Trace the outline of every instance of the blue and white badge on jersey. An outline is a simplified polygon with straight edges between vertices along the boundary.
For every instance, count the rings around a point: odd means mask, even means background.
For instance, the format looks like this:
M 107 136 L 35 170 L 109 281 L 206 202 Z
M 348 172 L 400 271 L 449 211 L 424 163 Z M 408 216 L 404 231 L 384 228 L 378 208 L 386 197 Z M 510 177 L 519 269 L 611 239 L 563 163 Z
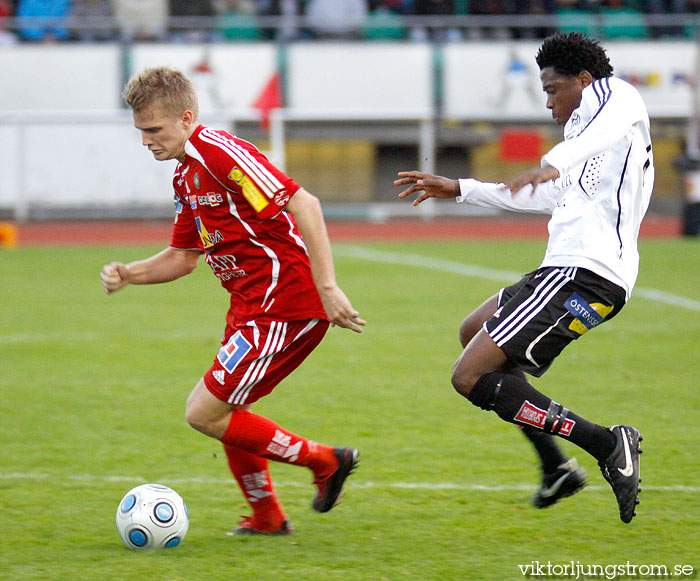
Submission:
M 591 329 L 604 321 L 604 317 L 602 316 L 593 308 L 577 293 L 573 293 L 566 301 L 564 304 L 568 311 L 582 323 L 587 329 Z

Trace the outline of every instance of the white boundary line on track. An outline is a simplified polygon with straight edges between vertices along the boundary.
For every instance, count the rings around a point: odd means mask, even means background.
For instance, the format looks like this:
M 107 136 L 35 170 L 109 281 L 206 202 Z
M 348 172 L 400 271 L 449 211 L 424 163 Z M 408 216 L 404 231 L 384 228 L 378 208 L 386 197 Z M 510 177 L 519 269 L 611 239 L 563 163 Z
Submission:
M 377 250 L 359 246 L 349 245 L 339 245 L 334 248 L 334 252 L 341 256 L 356 258 L 378 262 L 403 265 L 424 268 L 478 278 L 503 282 L 513 283 L 521 278 L 523 274 L 512 271 L 493 269 L 430 257 L 386 251 Z M 695 300 L 654 289 L 641 288 L 637 287 L 632 294 L 651 300 L 700 312 L 700 301 Z
M 360 489 L 383 488 L 417 490 L 454 490 L 491 492 L 514 491 L 533 491 L 537 488 L 536 484 L 526 485 L 486 485 L 474 483 L 450 483 L 400 482 L 378 483 L 373 482 L 351 481 L 346 486 L 351 489 Z M 60 482 L 121 482 L 138 484 L 149 482 L 145 478 L 136 476 L 100 475 L 84 474 L 58 475 L 43 473 L 0 473 L 0 481 L 24 480 Z M 215 478 L 192 477 L 188 478 L 167 478 L 161 479 L 164 484 L 170 485 L 187 484 L 217 485 L 236 484 L 232 478 Z M 645 485 L 642 490 L 660 492 L 682 492 L 694 494 L 700 493 L 700 487 L 679 485 L 663 486 Z M 275 482 L 275 487 L 289 488 L 304 487 L 309 487 L 310 483 L 305 483 L 290 481 Z M 588 485 L 587 490 L 609 490 L 609 487 L 601 485 Z

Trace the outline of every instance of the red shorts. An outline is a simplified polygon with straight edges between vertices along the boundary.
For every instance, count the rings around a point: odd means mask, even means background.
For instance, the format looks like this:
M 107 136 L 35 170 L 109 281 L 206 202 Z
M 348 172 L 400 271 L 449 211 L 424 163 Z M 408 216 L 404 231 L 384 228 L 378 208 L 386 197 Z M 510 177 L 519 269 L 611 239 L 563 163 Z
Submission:
M 328 321 L 317 319 L 309 319 L 300 321 L 253 321 L 233 327 L 227 327 L 222 344 L 212 366 L 203 377 L 209 391 L 220 400 L 236 405 L 250 404 L 268 394 L 306 358 L 321 341 L 329 326 Z

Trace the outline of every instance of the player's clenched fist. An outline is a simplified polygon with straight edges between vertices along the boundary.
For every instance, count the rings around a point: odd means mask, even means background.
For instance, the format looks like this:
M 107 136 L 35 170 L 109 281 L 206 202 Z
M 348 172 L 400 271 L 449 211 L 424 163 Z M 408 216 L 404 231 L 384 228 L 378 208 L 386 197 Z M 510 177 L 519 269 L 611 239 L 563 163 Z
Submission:
M 108 294 L 116 291 L 128 284 L 128 277 L 129 273 L 128 269 L 124 264 L 117 262 L 112 263 L 104 266 L 100 275 L 101 280 L 104 291 Z

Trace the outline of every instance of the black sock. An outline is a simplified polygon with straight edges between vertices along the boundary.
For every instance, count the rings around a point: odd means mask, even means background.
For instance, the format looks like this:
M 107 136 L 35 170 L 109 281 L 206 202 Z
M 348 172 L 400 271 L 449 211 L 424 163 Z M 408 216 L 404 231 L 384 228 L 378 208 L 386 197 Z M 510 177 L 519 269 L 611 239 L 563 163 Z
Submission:
M 544 474 L 553 474 L 567 459 L 559 447 L 554 437 L 549 434 L 530 426 L 522 426 L 520 430 L 533 446 L 539 458 L 541 464 L 541 468 Z M 525 381 L 526 381 L 525 373 L 519 367 L 514 367 L 504 372 Z
M 549 434 L 530 426 L 523 426 L 521 431 L 524 435 L 532 444 L 540 460 L 543 474 L 553 474 L 562 463 L 566 462 L 567 459 L 557 444 L 555 438 Z
M 600 461 L 608 457 L 615 445 L 615 438 L 608 429 L 588 421 L 563 407 L 538 391 L 526 381 L 512 374 L 500 372 L 492 372 L 484 375 L 478 380 L 469 396 L 469 401 L 483 409 L 495 411 L 501 419 L 518 425 L 529 426 L 548 434 L 564 437 L 584 450 Z

